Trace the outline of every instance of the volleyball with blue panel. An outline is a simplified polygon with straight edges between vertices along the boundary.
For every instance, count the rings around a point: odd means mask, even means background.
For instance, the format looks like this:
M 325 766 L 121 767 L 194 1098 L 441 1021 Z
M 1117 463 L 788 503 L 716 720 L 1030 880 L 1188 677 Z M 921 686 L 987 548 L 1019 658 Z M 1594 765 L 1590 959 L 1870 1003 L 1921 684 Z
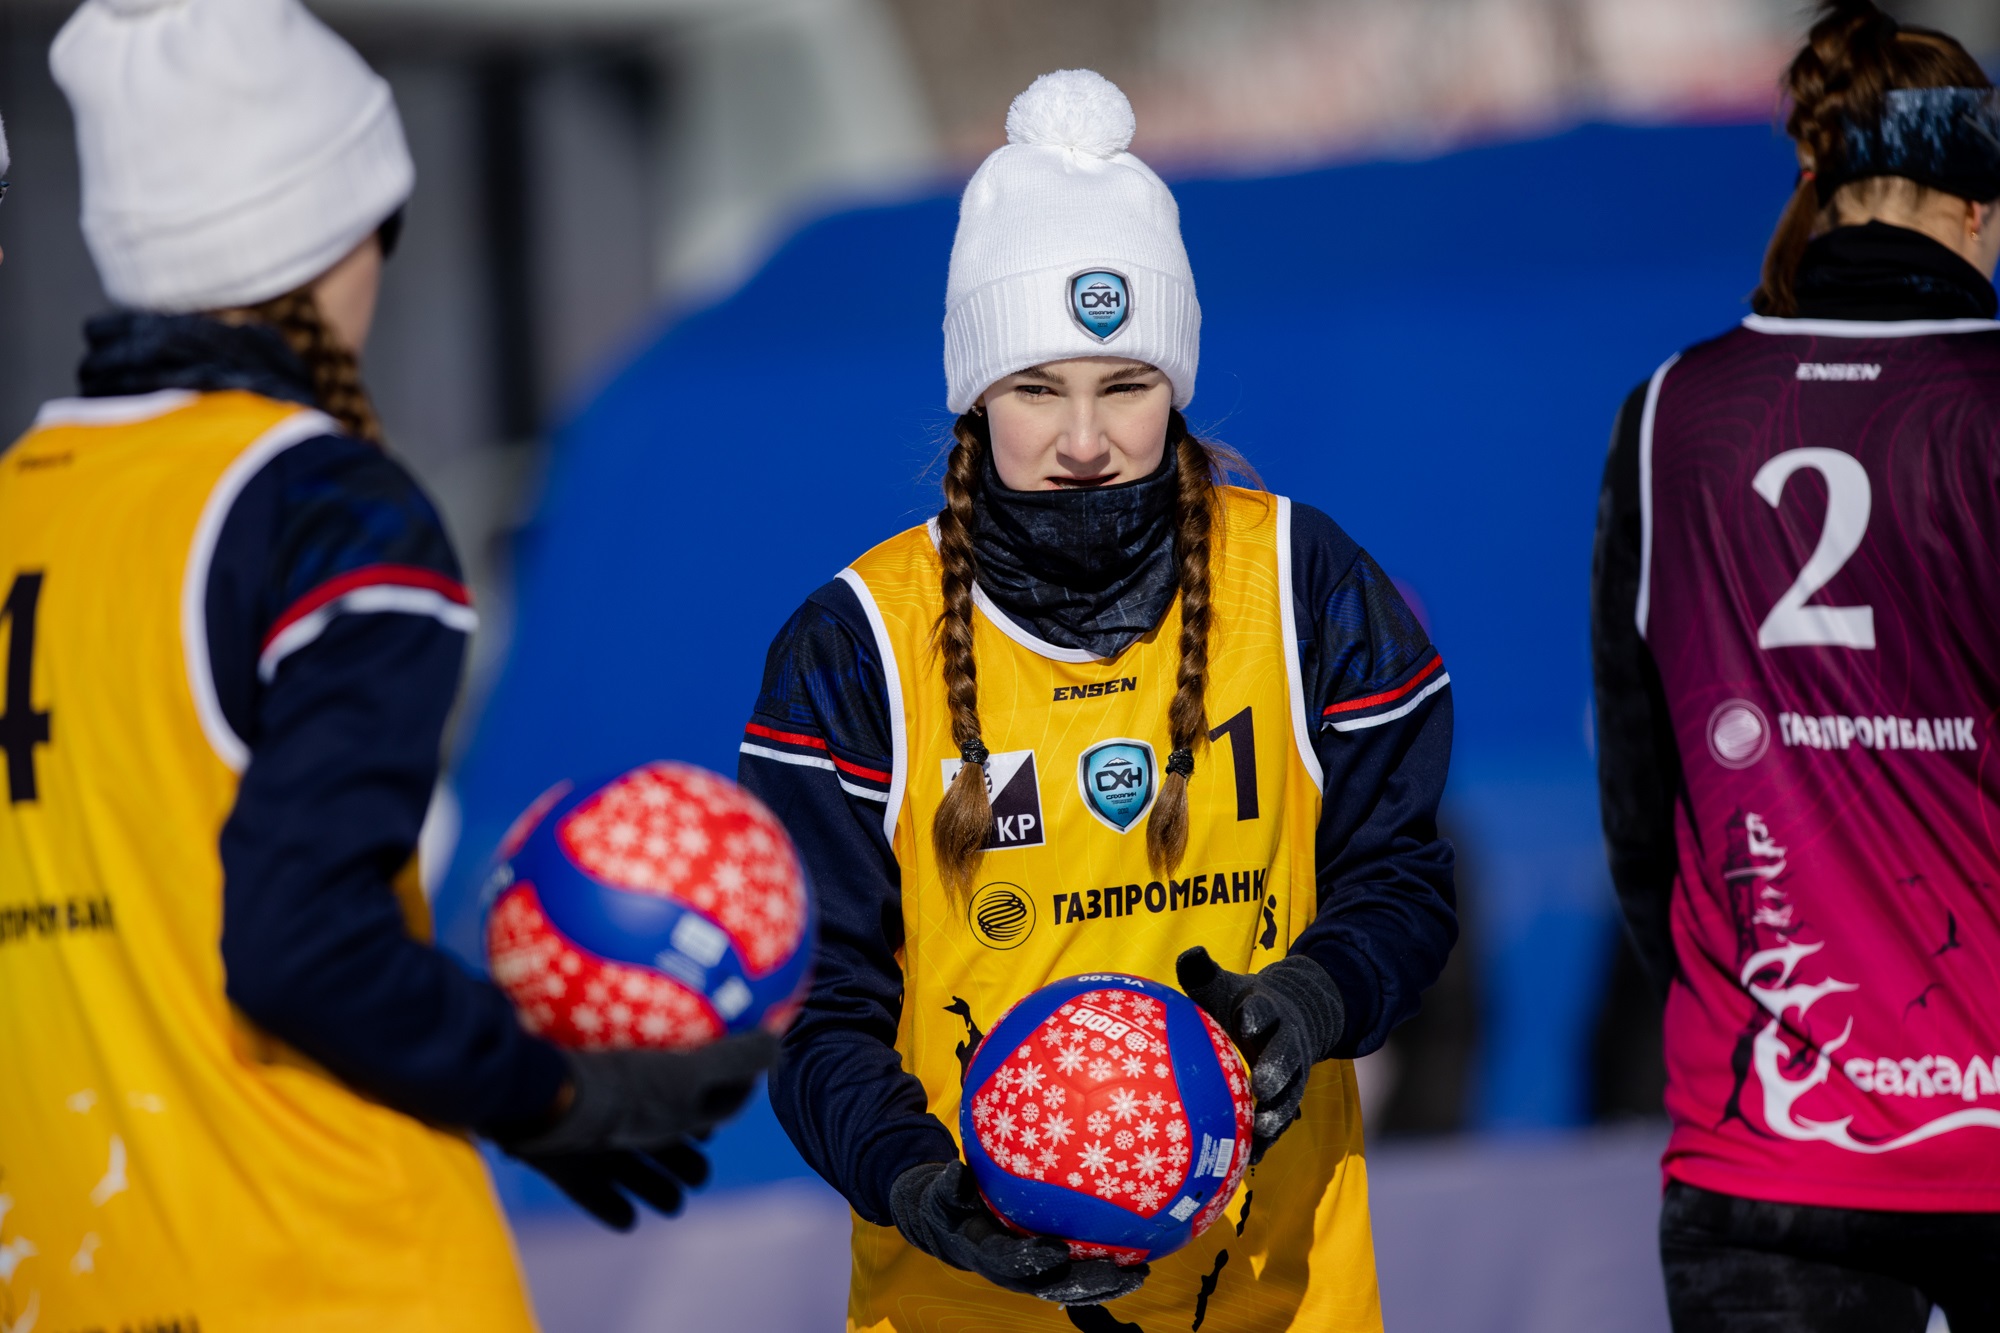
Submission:
M 1170 1254 L 1201 1234 L 1227 1207 L 1249 1162 L 1252 1104 L 1246 1065 L 1223 1029 L 1180 991 L 1140 977 L 1105 972 L 1068 978 L 1044 987 L 1016 1004 L 992 1027 L 968 1063 L 959 1113 L 965 1157 L 986 1202 L 1005 1223 L 1024 1233 L 1063 1239 L 1077 1258 L 1107 1258 L 1127 1266 Z
M 781 1032 L 797 1012 L 809 979 L 814 912 L 808 882 L 791 840 L 771 812 L 734 782 L 690 765 L 662 761 L 633 769 L 605 783 L 552 788 L 523 814 L 502 843 L 500 863 L 488 888 L 487 955 L 495 981 L 511 996 L 527 1028 L 568 1047 L 690 1049 L 754 1027 Z

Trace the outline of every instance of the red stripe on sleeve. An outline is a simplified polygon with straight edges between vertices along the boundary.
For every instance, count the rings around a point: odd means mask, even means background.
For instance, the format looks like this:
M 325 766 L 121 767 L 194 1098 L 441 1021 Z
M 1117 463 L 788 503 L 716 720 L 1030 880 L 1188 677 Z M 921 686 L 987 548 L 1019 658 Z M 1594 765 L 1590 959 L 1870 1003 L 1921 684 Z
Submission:
M 746 725 L 745 729 L 748 734 L 792 744 L 800 745 L 824 751 L 828 749 L 827 743 L 821 738 L 802 734 L 783 732 L 752 722 Z
M 825 752 L 838 769 L 847 773 L 886 784 L 892 781 L 892 774 L 851 763 L 832 753 L 824 739 L 803 734 L 783 732 L 753 722 L 746 725 L 745 730 L 747 734 L 791 744 L 803 746 Z
M 470 606 L 470 594 L 463 584 L 433 570 L 417 566 L 378 564 L 360 568 L 327 580 L 298 599 L 272 624 L 260 647 L 267 648 L 277 636 L 292 625 L 353 591 L 366 587 L 395 586 L 431 590 L 457 604 Z
M 1415 690 L 1441 667 L 1441 655 L 1435 655 L 1417 675 L 1400 687 L 1386 692 L 1326 707 L 1323 712 L 1323 716 L 1356 711 L 1389 703 L 1401 698 Z

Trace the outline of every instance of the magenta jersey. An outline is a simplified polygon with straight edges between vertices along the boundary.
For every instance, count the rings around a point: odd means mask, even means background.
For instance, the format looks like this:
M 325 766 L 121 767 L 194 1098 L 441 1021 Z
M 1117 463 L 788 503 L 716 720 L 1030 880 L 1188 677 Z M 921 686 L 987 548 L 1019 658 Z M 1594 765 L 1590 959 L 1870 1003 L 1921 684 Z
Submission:
M 2000 774 L 1993 738 L 2000 693 L 2000 322 L 1856 323 L 1758 318 L 1673 360 L 1652 378 L 1641 428 L 1642 573 L 1636 614 L 1663 683 L 1685 773 L 1671 928 L 1685 983 L 1672 988 L 1665 1015 L 1671 1178 L 1730 1194 L 1800 1204 L 1895 1210 L 2000 1211 Z

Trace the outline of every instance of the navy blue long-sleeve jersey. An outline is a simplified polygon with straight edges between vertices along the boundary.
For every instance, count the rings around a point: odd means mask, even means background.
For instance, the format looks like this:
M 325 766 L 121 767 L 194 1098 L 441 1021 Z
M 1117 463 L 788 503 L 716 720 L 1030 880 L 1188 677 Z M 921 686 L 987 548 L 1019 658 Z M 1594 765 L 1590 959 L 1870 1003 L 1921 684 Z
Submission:
M 228 996 L 250 1019 L 388 1105 L 434 1123 L 483 1128 L 529 1123 L 548 1113 L 567 1070 L 560 1053 L 520 1027 L 510 1003 L 495 987 L 409 935 L 391 881 L 410 860 L 438 777 L 441 734 L 456 695 L 471 616 L 456 559 L 434 508 L 402 466 L 372 444 L 329 434 L 280 451 L 245 483 L 220 527 L 205 594 L 208 659 L 223 716 L 250 753 L 219 847 L 224 874 L 222 951 Z M 199 318 L 125 314 L 92 321 L 81 379 L 85 396 L 104 397 L 172 389 L 241 389 L 310 404 L 306 372 L 274 332 Z
M 770 1079 L 773 1107 L 811 1165 L 869 1221 L 888 1225 L 890 1186 L 911 1165 L 957 1157 L 955 1142 L 928 1110 L 923 1086 L 903 1069 L 894 1043 L 902 1005 L 900 873 L 881 823 L 892 750 L 886 678 L 865 613 L 848 585 L 836 579 L 811 595 L 772 644 L 752 725 L 824 746 L 825 765 L 802 767 L 745 750 L 739 779 L 779 814 L 813 868 L 822 919 L 812 997 L 786 1040 L 786 1060 Z M 1418 1008 L 1420 994 L 1438 977 L 1457 935 L 1452 848 L 1437 834 L 1436 809 L 1446 780 L 1452 724 L 1450 690 L 1412 691 L 1411 706 L 1365 728 L 1336 730 L 1334 721 L 1420 677 L 1437 657 L 1427 635 L 1380 567 L 1325 514 L 1293 506 L 1294 595 L 1308 715 L 1319 719 L 1312 741 L 1326 781 L 1317 841 L 1319 916 L 1292 946 L 1324 967 L 1340 990 L 1348 1021 L 1334 1056 L 1367 1055 Z

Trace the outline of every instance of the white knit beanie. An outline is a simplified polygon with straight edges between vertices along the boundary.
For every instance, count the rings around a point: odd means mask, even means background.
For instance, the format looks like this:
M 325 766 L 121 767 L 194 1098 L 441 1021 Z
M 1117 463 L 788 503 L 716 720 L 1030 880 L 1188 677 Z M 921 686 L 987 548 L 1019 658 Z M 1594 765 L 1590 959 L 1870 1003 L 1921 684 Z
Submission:
M 74 112 L 81 164 L 83 230 L 108 296 L 127 307 L 181 313 L 255 303 L 296 289 L 327 271 L 404 204 L 413 188 L 414 170 L 389 88 L 348 45 L 293 0 L 86 0 L 60 31 L 51 50 L 50 65 Z
M 1199 350 L 1200 311 L 1172 194 L 1155 173 L 1127 150 L 1136 128 L 1131 103 L 1113 83 L 1091 70 L 1065 70 L 1043 75 L 1014 100 L 1007 117 L 1008 145 L 994 151 L 976 171 L 965 190 L 949 270 L 944 327 L 949 409 L 962 414 L 998 379 L 1032 366 L 1074 357 L 1117 356 L 1148 362 L 1165 372 L 1180 407 L 1193 397 Z
M 0 181 L 4 181 L 11 165 L 11 160 L 4 132 L 4 121 L 0 119 Z

